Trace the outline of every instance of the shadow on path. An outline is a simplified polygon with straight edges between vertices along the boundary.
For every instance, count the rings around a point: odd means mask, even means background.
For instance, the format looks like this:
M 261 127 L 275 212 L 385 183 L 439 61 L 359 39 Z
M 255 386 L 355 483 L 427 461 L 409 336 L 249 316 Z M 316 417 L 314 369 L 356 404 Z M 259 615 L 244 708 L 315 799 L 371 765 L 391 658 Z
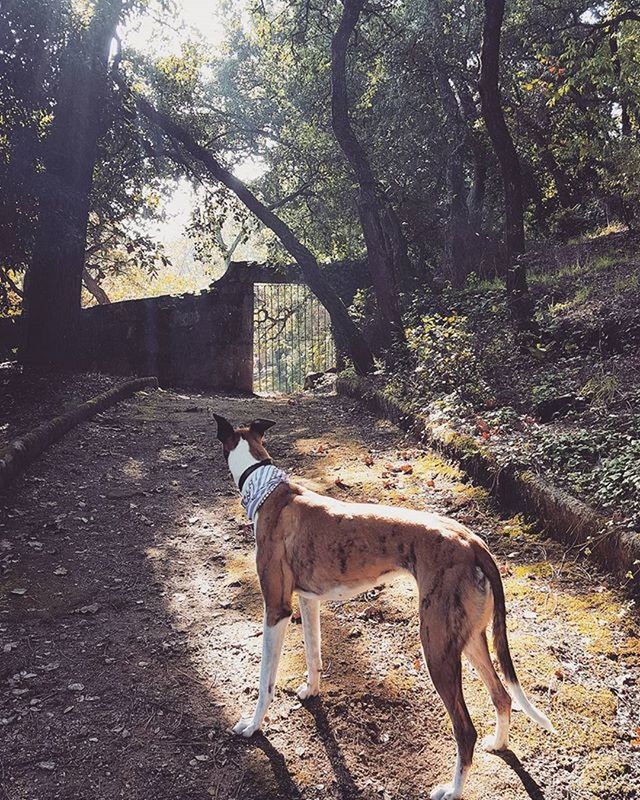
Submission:
M 545 796 L 540 786 L 525 768 L 520 760 L 512 750 L 493 753 L 493 755 L 497 756 L 513 770 L 521 781 L 523 786 L 531 800 L 545 800 Z

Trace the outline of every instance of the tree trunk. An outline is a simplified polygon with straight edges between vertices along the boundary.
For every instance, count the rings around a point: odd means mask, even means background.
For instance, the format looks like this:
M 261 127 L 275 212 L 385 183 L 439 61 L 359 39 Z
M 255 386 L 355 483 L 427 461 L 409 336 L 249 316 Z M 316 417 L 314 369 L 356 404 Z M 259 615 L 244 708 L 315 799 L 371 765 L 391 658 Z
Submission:
M 348 353 L 357 371 L 363 375 L 373 370 L 374 364 L 372 353 L 361 333 L 349 315 L 345 305 L 320 271 L 316 258 L 297 238 L 288 226 L 252 193 L 245 184 L 222 166 L 211 153 L 197 142 L 191 134 L 140 96 L 135 96 L 135 102 L 140 112 L 172 139 L 180 143 L 189 156 L 201 163 L 215 180 L 219 181 L 232 191 L 258 219 L 275 233 L 284 247 L 300 267 L 306 283 L 328 312 L 338 339 L 338 345 Z M 126 87 L 123 81 L 119 81 L 120 86 Z
M 472 145 L 473 159 L 473 176 L 472 185 L 467 198 L 467 204 L 469 215 L 469 221 L 472 228 L 477 237 L 482 236 L 484 202 L 486 190 L 487 167 L 486 158 L 486 152 L 482 145 Z
M 479 85 L 483 117 L 501 169 L 504 189 L 505 217 L 505 240 L 507 263 L 506 283 L 508 295 L 516 317 L 523 322 L 530 314 L 527 280 L 524 266 L 517 258 L 524 253 L 525 249 L 522 179 L 519 161 L 502 109 L 499 85 L 499 61 L 501 30 L 505 4 L 505 0 L 484 0 L 484 17 L 481 56 L 481 71 Z
M 367 252 L 368 263 L 380 317 L 379 344 L 380 349 L 387 349 L 395 339 L 404 339 L 399 297 L 402 284 L 411 272 L 406 243 L 397 215 L 377 183 L 367 156 L 350 124 L 346 74 L 346 56 L 349 40 L 357 24 L 365 0 L 344 0 L 343 14 L 332 41 L 332 125 L 337 141 L 354 172 L 359 186 L 357 204 Z
M 46 187 L 39 198 L 38 221 L 31 264 L 25 279 L 25 330 L 20 356 L 24 365 L 70 367 L 75 359 L 87 230 L 92 180 L 102 128 L 101 118 L 106 98 L 109 51 L 121 11 L 122 0 L 104 0 L 96 6 L 93 18 L 86 32 L 70 40 L 62 59 L 57 101 L 51 132 L 47 142 L 45 160 Z
M 617 88 L 621 110 L 621 132 L 623 136 L 631 136 L 632 132 L 632 126 L 628 103 L 625 96 L 625 90 L 622 84 L 622 67 L 619 52 L 617 32 L 613 31 L 609 38 L 609 45 L 614 74 L 617 80 L 618 84 Z
M 447 123 L 450 142 L 447 158 L 447 177 L 449 212 L 445 241 L 446 273 L 454 286 L 462 286 L 468 276 L 480 262 L 478 243 L 471 224 L 467 198 L 468 193 L 464 172 L 464 151 L 468 136 L 466 126 L 460 114 L 460 110 L 445 67 L 441 64 L 435 64 L 438 91 Z
M 479 243 L 482 237 L 483 213 L 486 190 L 487 166 L 487 153 L 486 148 L 474 128 L 478 115 L 476 103 L 466 82 L 463 80 L 458 82 L 456 86 L 460 100 L 460 105 L 467 130 L 467 138 L 473 157 L 473 176 L 471 188 L 467 197 L 467 205 L 470 224 Z
M 83 269 L 83 275 L 82 279 L 85 287 L 100 305 L 110 304 L 110 300 L 107 294 L 100 284 L 90 273 L 85 266 Z

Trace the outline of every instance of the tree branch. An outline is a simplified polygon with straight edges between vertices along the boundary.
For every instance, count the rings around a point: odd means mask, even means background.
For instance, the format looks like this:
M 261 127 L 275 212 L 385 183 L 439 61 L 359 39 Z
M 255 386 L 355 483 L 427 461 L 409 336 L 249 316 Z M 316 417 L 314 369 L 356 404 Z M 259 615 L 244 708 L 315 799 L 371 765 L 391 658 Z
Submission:
M 9 285 L 10 289 L 22 299 L 24 296 L 24 292 L 20 289 L 9 275 L 7 270 L 1 267 L 0 268 L 0 275 L 3 281 L 5 281 Z
M 329 312 L 336 334 L 352 359 L 356 370 L 362 373 L 371 371 L 374 365 L 372 353 L 361 333 L 349 315 L 343 302 L 322 274 L 315 257 L 297 238 L 289 227 L 250 191 L 248 187 L 221 164 L 214 155 L 199 144 L 192 134 L 167 115 L 154 107 L 143 97 L 132 92 L 119 76 L 115 78 L 119 86 L 131 95 L 140 113 L 182 147 L 189 157 L 200 163 L 213 178 L 229 188 L 260 221 L 274 232 L 284 247 L 299 265 L 307 285 Z

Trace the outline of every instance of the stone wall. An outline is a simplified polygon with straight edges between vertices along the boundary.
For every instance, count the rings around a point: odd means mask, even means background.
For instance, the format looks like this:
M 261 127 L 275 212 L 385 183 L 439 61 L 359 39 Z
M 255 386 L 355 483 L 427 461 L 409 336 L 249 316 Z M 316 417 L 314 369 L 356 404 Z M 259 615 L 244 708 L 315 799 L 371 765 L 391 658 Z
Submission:
M 253 285 L 224 281 L 196 295 L 169 296 L 120 302 L 85 309 L 81 315 L 81 368 L 117 374 L 156 375 L 161 386 L 252 391 L 253 365 Z
M 253 287 L 255 283 L 271 283 L 302 282 L 298 267 L 294 265 L 276 267 L 249 262 L 233 262 L 225 274 L 208 289 L 199 293 L 116 302 L 82 310 L 78 343 L 78 370 L 90 370 L 123 375 L 156 376 L 161 386 L 196 388 L 205 390 L 226 389 L 251 392 L 253 380 Z M 356 289 L 370 284 L 365 262 L 346 262 L 322 266 L 326 276 L 347 306 L 351 303 Z M 14 357 L 11 348 L 18 346 L 21 322 L 14 320 L 0 324 L 0 359 Z

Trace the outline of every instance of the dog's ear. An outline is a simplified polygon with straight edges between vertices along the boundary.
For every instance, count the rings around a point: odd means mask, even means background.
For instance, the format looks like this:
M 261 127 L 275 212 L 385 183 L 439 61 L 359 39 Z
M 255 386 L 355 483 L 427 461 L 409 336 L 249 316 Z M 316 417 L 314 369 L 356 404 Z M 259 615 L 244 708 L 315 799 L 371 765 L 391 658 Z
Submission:
M 234 436 L 234 429 L 230 422 L 225 418 L 214 413 L 213 415 L 217 424 L 217 439 L 224 443 Z
M 250 425 L 250 430 L 262 436 L 263 436 L 266 431 L 277 423 L 274 421 L 263 419 L 257 419 L 252 421 Z

